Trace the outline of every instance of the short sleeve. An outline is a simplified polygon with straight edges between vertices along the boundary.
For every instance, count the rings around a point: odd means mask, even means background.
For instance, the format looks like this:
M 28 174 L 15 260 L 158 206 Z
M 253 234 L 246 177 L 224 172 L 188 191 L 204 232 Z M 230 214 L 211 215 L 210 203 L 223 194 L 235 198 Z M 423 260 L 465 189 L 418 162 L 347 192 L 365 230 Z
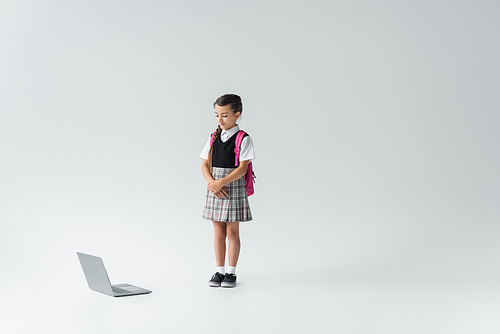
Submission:
M 240 153 L 240 157 L 239 160 L 242 161 L 250 160 L 251 161 L 255 159 L 254 147 L 253 142 L 250 136 L 247 136 L 243 138 L 241 145 Z
M 208 156 L 210 147 L 211 133 L 208 137 L 207 141 L 204 147 L 199 156 L 201 159 L 208 160 Z

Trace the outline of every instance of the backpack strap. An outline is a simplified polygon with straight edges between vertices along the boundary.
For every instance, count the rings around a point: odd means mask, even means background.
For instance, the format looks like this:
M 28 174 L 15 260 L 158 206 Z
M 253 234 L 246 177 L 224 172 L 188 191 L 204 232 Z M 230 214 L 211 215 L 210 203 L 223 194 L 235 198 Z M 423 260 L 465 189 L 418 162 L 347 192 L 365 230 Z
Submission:
M 211 146 L 212 146 L 214 137 L 216 132 L 213 132 L 211 136 L 210 145 Z
M 235 145 L 235 151 L 234 149 L 235 155 L 235 164 L 236 168 L 238 166 L 240 151 L 241 145 L 243 138 L 246 133 L 242 130 L 240 130 L 237 135 Z

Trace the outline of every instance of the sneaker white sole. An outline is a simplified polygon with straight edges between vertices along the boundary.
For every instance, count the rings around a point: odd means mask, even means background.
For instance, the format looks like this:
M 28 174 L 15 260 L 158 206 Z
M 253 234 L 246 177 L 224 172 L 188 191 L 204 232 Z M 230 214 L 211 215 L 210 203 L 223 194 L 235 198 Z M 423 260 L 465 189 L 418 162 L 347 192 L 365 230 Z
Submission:
M 236 283 L 226 283 L 228 282 L 224 283 L 225 282 L 221 283 L 221 287 L 229 288 L 237 286 L 236 285 Z
M 209 286 L 212 287 L 220 287 L 221 285 L 220 283 L 210 282 L 209 281 Z

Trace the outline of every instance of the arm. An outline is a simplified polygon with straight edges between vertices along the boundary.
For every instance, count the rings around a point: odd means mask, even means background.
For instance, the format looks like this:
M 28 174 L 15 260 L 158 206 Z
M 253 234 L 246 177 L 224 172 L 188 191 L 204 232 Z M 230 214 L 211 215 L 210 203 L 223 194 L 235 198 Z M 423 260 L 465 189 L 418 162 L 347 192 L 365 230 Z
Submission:
M 207 180 L 209 182 L 208 185 L 209 190 L 213 192 L 217 192 L 219 190 L 227 184 L 239 179 L 245 175 L 247 171 L 248 163 L 249 165 L 249 160 L 245 160 L 247 161 L 241 161 L 238 167 L 230 173 L 230 174 L 223 178 L 218 180 L 215 180 L 211 182 Z M 207 172 L 208 170 L 208 165 L 207 167 Z
M 208 161 L 209 160 L 203 159 L 202 168 L 202 173 L 208 184 L 209 183 L 214 181 L 214 180 L 209 170 Z
M 228 175 L 219 181 L 221 181 L 223 185 L 233 182 L 244 176 L 247 172 L 247 168 L 249 163 L 249 159 L 245 161 L 241 161 L 238 167 L 234 170 Z
M 202 173 L 208 184 L 209 185 L 215 181 L 212 176 L 209 170 L 208 164 L 208 160 L 204 159 L 202 165 Z M 227 195 L 227 191 L 224 185 L 216 191 L 214 192 L 209 186 L 209 190 L 213 192 L 216 197 L 220 197 L 225 198 Z

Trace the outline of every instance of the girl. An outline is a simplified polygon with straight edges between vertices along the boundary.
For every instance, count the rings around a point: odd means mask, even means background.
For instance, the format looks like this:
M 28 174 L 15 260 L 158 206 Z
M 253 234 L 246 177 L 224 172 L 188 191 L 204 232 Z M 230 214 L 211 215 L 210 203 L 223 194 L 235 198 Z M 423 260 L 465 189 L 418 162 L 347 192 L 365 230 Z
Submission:
M 208 184 L 203 218 L 213 222 L 214 230 L 214 245 L 217 267 L 217 271 L 209 281 L 209 286 L 216 287 L 236 287 L 236 267 L 240 250 L 239 223 L 251 221 L 252 217 L 248 201 L 245 182 L 243 177 L 246 173 L 249 162 L 255 158 L 252 139 L 246 133 L 241 143 L 238 167 L 235 167 L 235 147 L 236 135 L 240 129 L 236 123 L 242 113 L 242 103 L 239 95 L 227 94 L 219 97 L 214 103 L 216 121 L 219 125 L 214 135 L 212 146 L 210 135 L 200 156 L 203 160 L 202 167 L 202 173 Z M 226 236 L 228 240 L 228 270 L 226 274 L 225 270 Z

